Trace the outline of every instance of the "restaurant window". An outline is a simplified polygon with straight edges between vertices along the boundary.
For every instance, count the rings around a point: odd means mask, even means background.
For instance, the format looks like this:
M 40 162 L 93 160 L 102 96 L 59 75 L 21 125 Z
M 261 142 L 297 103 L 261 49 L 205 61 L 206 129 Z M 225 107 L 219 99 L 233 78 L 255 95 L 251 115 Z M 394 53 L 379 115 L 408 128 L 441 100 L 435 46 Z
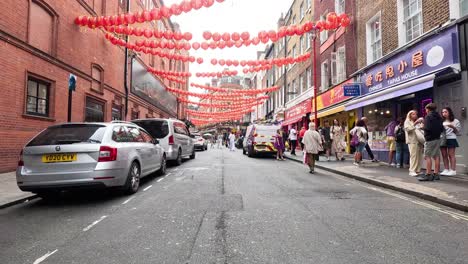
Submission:
M 85 121 L 86 122 L 104 122 L 104 103 L 88 97 L 86 99 Z
M 27 96 L 26 113 L 30 115 L 34 115 L 48 117 L 49 115 L 49 106 L 50 90 L 51 84 L 31 77 L 28 78 Z
M 422 20 L 422 0 L 400 0 L 399 11 L 400 15 L 403 19 L 403 23 L 399 26 L 400 38 L 400 44 L 403 45 L 422 35 L 423 31 Z
M 103 83 L 104 85 L 103 79 L 104 77 L 103 70 L 100 66 L 96 65 L 92 65 L 92 80 L 91 89 L 95 91 L 102 92 L 103 90 Z
M 56 27 L 56 15 L 44 4 L 42 4 L 42 1 L 32 1 L 30 5 L 29 20 L 28 40 L 29 44 L 47 53 L 52 54 L 54 50 Z

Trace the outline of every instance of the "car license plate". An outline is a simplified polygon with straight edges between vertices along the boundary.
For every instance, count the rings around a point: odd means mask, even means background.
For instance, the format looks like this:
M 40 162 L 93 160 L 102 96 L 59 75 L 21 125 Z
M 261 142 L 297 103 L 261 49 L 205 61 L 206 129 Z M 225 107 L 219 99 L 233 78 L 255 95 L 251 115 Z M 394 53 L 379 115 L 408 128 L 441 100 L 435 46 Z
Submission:
M 64 153 L 62 154 L 47 154 L 42 156 L 42 162 L 44 163 L 48 163 L 67 162 L 72 162 L 77 160 L 77 154 L 75 153 Z

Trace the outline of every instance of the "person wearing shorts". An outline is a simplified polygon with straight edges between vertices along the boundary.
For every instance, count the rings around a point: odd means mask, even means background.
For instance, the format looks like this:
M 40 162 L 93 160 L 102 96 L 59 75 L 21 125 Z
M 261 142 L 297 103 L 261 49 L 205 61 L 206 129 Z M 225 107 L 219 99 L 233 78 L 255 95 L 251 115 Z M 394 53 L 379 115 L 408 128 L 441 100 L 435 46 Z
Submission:
M 426 162 L 426 174 L 419 177 L 418 180 L 421 181 L 427 181 L 440 180 L 439 174 L 440 168 L 440 151 L 441 135 L 444 130 L 443 122 L 442 118 L 438 112 L 436 111 L 437 107 L 435 103 L 430 103 L 425 107 L 427 115 L 424 120 L 424 135 L 425 139 L 424 150 L 424 154 Z M 433 159 L 435 164 L 434 168 L 434 172 L 432 174 L 432 163 Z

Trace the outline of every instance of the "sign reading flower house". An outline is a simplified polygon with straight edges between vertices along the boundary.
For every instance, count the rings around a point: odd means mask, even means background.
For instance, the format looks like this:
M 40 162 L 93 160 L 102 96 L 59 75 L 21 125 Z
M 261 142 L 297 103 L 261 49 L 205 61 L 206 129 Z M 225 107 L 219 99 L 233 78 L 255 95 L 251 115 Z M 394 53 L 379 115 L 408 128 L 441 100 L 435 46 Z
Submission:
M 391 87 L 423 76 L 443 69 L 459 62 L 458 34 L 457 27 L 453 27 L 433 35 L 423 40 L 409 49 L 405 50 L 380 64 L 371 68 L 360 77 L 364 84 L 362 88 L 362 95 L 371 93 Z

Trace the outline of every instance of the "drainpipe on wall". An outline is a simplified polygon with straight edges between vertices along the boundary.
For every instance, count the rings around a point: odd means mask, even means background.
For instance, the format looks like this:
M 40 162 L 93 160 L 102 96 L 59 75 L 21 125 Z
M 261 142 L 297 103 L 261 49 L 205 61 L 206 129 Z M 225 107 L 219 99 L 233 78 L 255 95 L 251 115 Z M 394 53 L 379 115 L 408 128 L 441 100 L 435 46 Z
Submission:
M 128 111 L 128 99 L 129 95 L 128 80 L 128 58 L 129 54 L 127 46 L 125 46 L 125 50 L 124 69 L 124 79 L 125 99 L 125 103 L 124 116 L 123 120 L 127 121 Z M 126 12 L 129 13 L 130 9 L 130 0 L 127 0 Z M 129 40 L 129 36 L 127 35 L 126 35 L 126 42 L 127 44 Z

